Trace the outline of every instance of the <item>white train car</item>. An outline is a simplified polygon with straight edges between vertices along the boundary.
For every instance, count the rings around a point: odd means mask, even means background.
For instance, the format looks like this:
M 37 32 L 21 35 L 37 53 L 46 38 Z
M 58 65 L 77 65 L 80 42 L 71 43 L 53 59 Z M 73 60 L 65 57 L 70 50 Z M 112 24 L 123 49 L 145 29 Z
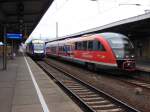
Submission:
M 26 53 L 33 58 L 36 58 L 41 59 L 45 57 L 45 42 L 42 40 L 37 39 L 33 40 L 29 43 L 27 44 L 26 49 Z

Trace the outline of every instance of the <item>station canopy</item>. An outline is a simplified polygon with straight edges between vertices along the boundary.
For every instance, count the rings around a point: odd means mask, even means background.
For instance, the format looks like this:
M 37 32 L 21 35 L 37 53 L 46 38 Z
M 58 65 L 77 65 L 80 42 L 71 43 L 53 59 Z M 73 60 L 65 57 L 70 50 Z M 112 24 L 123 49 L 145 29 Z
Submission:
M 25 41 L 32 32 L 44 14 L 50 6 L 52 4 L 53 0 L 0 0 L 0 35 L 2 38 L 3 34 L 3 27 L 5 24 L 6 28 L 6 32 L 11 33 L 22 33 L 24 37 L 23 41 L 24 40 Z

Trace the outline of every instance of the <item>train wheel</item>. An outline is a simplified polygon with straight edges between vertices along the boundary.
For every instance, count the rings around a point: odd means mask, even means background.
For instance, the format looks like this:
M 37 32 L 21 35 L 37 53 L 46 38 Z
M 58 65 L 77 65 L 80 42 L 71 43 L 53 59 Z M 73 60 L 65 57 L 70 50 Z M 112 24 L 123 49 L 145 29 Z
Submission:
M 86 65 L 88 69 L 88 70 L 92 71 L 96 71 L 96 69 L 95 64 L 91 63 L 86 63 Z

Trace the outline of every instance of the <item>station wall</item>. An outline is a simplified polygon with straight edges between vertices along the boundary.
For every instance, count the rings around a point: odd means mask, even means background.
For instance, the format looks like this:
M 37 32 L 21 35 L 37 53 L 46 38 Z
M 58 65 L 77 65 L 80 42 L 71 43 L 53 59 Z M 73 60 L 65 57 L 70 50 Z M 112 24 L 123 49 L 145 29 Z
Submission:
M 132 41 L 134 45 L 135 49 L 135 52 L 137 59 L 144 60 L 150 60 L 150 37 L 145 37 L 147 38 L 143 38 L 133 39 Z
M 10 55 L 11 53 L 11 46 L 7 46 L 7 55 Z M 3 54 L 3 46 L 0 46 L 0 56 L 4 55 Z
M 2 56 L 3 52 L 3 46 L 0 46 L 0 56 Z

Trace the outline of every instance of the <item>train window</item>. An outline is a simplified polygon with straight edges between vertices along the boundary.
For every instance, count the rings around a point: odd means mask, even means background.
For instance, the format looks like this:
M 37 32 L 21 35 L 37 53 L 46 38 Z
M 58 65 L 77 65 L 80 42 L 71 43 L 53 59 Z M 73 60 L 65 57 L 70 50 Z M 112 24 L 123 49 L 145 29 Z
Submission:
M 105 51 L 105 49 L 103 45 L 99 42 L 98 43 L 98 50 L 103 51 Z
M 56 47 L 51 47 L 51 52 L 56 53 Z
M 67 52 L 67 46 L 63 46 L 63 51 L 66 52 Z
M 62 46 L 62 50 L 64 53 L 65 49 L 65 46 Z
M 82 50 L 87 50 L 87 41 L 83 41 L 82 48 Z
M 95 40 L 94 43 L 94 50 L 105 51 L 105 48 L 104 47 L 99 41 Z
M 59 46 L 59 51 L 61 51 L 61 46 Z
M 88 44 L 88 50 L 93 50 L 93 41 L 89 41 Z
M 69 51 L 71 50 L 71 46 L 69 45 L 66 46 L 68 52 Z
M 77 46 L 71 45 L 70 48 L 71 46 L 70 50 L 73 51 L 77 49 L 75 47 Z
M 77 50 L 81 50 L 82 48 L 82 43 L 80 42 L 76 42 L 75 45 L 75 49 Z
M 44 44 L 43 44 L 37 43 L 39 44 L 34 44 L 34 49 L 37 50 L 43 50 L 44 48 Z
M 63 50 L 62 46 L 60 46 L 58 47 L 59 51 L 62 51 Z
M 75 42 L 75 50 L 77 50 L 77 42 Z
M 78 42 L 78 50 L 82 50 L 82 43 L 80 42 Z
M 108 39 L 108 41 L 112 48 L 120 48 L 129 49 L 133 49 L 133 45 L 132 44 L 129 40 L 130 39 L 124 38 L 112 38 Z

